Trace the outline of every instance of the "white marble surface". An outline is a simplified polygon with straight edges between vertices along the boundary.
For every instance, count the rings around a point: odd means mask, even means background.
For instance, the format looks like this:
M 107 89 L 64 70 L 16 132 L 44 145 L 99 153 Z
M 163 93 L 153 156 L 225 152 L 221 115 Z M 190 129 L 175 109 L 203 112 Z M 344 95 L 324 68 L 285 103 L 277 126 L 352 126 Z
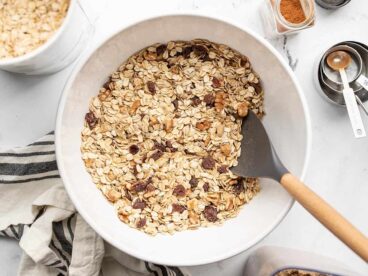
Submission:
M 313 136 L 312 154 L 306 180 L 309 186 L 325 198 L 368 236 L 367 212 L 368 208 L 368 139 L 354 140 L 345 110 L 334 106 L 324 101 L 317 93 L 313 83 L 313 65 L 317 56 L 332 44 L 344 40 L 355 40 L 368 43 L 368 33 L 366 29 L 368 22 L 368 1 L 355 0 L 342 9 L 331 12 L 317 7 L 317 21 L 315 26 L 295 36 L 272 41 L 273 45 L 280 51 L 294 68 L 305 94 L 311 113 Z M 45 77 L 27 77 L 0 71 L 0 147 L 8 147 L 27 144 L 53 129 L 58 101 L 71 67 L 53 75 Z M 163 0 L 149 1 L 137 0 L 131 1 L 109 0 L 97 23 L 95 36 L 91 44 L 94 45 L 116 30 L 148 15 L 171 11 L 198 10 L 214 14 L 220 14 L 231 17 L 243 26 L 247 26 L 259 33 L 263 33 L 259 15 L 259 5 L 264 1 L 254 0 Z M 368 275 L 368 266 L 326 230 L 296 203 L 287 217 L 275 230 L 258 245 L 277 245 L 306 250 L 335 258 L 347 264 L 361 274 Z M 213 264 L 188 268 L 194 275 L 241 275 L 248 251 L 232 258 Z M 0 276 L 10 276 L 16 274 L 21 252 L 16 243 L 0 237 Z M 368 129 L 368 117 L 363 118 Z

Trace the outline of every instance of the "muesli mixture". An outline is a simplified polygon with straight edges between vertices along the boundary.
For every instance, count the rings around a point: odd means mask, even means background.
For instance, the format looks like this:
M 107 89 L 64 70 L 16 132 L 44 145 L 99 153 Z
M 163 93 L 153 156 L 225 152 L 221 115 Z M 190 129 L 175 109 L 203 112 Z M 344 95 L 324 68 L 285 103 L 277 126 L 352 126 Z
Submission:
M 70 0 L 0 0 L 0 59 L 12 58 L 26 54 L 37 48 L 46 42 L 62 24 L 68 10 Z
M 240 154 L 242 118 L 247 115 L 249 109 L 256 113 L 259 117 L 263 117 L 263 93 L 258 75 L 252 70 L 249 59 L 225 45 L 215 43 L 205 40 L 198 39 L 191 41 L 172 41 L 165 44 L 155 44 L 140 51 L 132 56 L 118 68 L 100 90 L 98 96 L 91 99 L 89 110 L 85 117 L 85 124 L 82 134 L 81 152 L 85 165 L 95 184 L 114 205 L 121 220 L 128 225 L 152 235 L 159 233 L 169 233 L 222 223 L 238 214 L 241 207 L 252 199 L 260 189 L 258 179 L 243 179 L 233 174 L 228 168 L 237 164 L 237 159 Z

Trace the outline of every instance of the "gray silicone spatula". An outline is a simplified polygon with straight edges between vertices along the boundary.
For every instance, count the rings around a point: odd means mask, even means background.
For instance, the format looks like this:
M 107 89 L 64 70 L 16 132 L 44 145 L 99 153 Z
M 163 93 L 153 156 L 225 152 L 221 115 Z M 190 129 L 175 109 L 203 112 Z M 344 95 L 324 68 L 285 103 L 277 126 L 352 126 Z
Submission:
M 231 168 L 232 172 L 240 176 L 247 177 L 264 177 L 274 179 L 282 185 L 294 199 L 298 201 L 303 207 L 357 254 L 368 263 L 368 239 L 357 229 L 332 207 L 294 176 L 287 170 L 280 160 L 270 141 L 263 124 L 253 112 L 249 112 L 249 114 L 243 119 L 242 130 L 243 139 L 241 143 L 241 155 L 238 159 L 238 166 Z

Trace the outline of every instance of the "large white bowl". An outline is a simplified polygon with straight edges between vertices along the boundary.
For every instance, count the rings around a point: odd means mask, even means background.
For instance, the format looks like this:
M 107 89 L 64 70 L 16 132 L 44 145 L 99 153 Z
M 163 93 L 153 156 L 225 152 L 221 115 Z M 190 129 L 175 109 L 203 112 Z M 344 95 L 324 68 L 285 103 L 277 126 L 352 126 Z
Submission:
M 106 41 L 75 70 L 66 87 L 59 108 L 56 130 L 56 142 L 58 166 L 66 188 L 77 209 L 87 222 L 108 242 L 125 252 L 139 258 L 156 263 L 171 265 L 197 265 L 213 262 L 227 258 L 246 250 L 258 242 L 274 229 L 292 207 L 293 199 L 276 183 L 266 179 L 261 181 L 262 191 L 247 205 L 242 210 L 237 218 L 227 221 L 222 227 L 213 227 L 181 232 L 171 236 L 159 235 L 152 237 L 127 226 L 119 220 L 113 208 L 93 183 L 82 162 L 80 151 L 80 134 L 90 98 L 96 94 L 109 75 L 126 59 L 138 50 L 156 42 L 166 42 L 170 40 L 190 40 L 196 38 L 203 38 L 226 44 L 248 56 L 254 68 L 261 76 L 265 93 L 265 106 L 267 114 L 264 120 L 265 126 L 282 160 L 293 173 L 302 178 L 305 171 L 310 145 L 310 128 L 308 112 L 302 92 L 292 72 L 276 51 L 264 40 L 254 33 L 244 28 L 213 18 L 196 15 L 172 15 L 144 20 L 117 33 Z

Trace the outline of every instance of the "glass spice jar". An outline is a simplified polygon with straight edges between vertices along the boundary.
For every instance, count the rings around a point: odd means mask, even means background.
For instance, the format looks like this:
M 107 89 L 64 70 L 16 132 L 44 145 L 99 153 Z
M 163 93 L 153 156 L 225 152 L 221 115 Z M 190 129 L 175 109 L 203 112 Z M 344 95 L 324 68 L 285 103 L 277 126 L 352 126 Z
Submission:
M 299 31 L 313 26 L 315 22 L 315 15 L 314 0 L 264 0 L 264 4 L 262 5 L 261 14 L 265 31 L 267 37 L 274 37 L 278 35 L 284 35 L 292 33 L 295 33 Z

